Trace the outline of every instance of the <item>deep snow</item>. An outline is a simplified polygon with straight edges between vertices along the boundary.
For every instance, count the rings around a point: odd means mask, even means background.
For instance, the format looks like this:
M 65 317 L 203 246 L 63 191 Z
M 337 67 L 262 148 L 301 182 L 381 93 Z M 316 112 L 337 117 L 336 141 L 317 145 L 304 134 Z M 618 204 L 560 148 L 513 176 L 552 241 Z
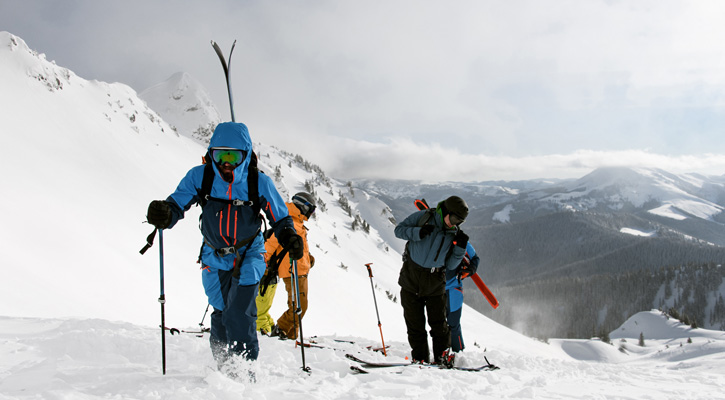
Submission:
M 367 351 L 363 346 L 380 344 L 379 337 L 363 338 L 352 334 L 314 338 L 318 343 L 339 349 L 306 348 L 306 363 L 311 369 L 310 375 L 301 371 L 301 351 L 291 342 L 261 336 L 261 358 L 251 365 L 241 364 L 237 370 L 241 372 L 254 371 L 256 379 L 253 383 L 246 378 L 233 380 L 215 370 L 207 339 L 190 334 L 167 336 L 167 375 L 161 375 L 160 334 L 158 329 L 98 319 L 70 319 L 0 318 L 0 399 L 35 398 L 52 399 L 362 399 L 412 398 L 417 399 L 502 399 L 723 399 L 725 383 L 725 333 L 684 327 L 654 311 L 637 314 L 626 322 L 610 345 L 594 340 L 553 340 L 547 345 L 516 334 L 466 309 L 464 323 L 470 346 L 459 356 L 458 363 L 471 366 L 483 363 L 484 356 L 503 369 L 492 372 L 471 372 L 404 367 L 374 370 L 361 376 L 348 369 L 352 362 L 343 357 L 348 352 L 374 360 L 384 360 L 383 354 Z M 406 342 L 391 339 L 388 360 L 402 360 L 408 350 Z M 645 332 L 645 348 L 637 345 L 640 332 Z M 330 324 L 344 330 L 344 322 L 330 320 Z M 317 326 L 307 322 L 307 332 L 315 333 Z M 356 345 L 335 340 L 356 340 Z

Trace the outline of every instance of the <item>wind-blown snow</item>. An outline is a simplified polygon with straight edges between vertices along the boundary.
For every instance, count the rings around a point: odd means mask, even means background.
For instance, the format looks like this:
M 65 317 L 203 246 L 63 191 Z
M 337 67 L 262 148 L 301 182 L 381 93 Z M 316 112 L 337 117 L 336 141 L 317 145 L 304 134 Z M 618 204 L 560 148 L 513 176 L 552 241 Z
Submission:
M 142 222 L 150 199 L 165 199 L 188 169 L 199 163 L 204 147 L 192 140 L 178 135 L 126 85 L 84 80 L 29 49 L 21 39 L 0 31 L 0 121 L 4 194 L 0 200 L 4 212 L 0 232 L 5 275 L 0 284 L 0 399 L 35 398 L 100 399 L 274 399 L 491 398 L 710 399 L 725 398 L 724 333 L 674 325 L 655 312 L 640 313 L 623 326 L 628 350 L 620 351 L 616 339 L 611 346 L 596 340 L 550 340 L 550 345 L 523 336 L 495 323 L 464 305 L 463 326 L 467 347 L 456 363 L 470 366 L 482 364 L 485 356 L 502 370 L 476 373 L 417 368 L 378 370 L 364 376 L 351 373 L 345 351 L 376 360 L 386 358 L 364 347 L 381 345 L 381 330 L 390 349 L 388 360 L 402 360 L 409 353 L 397 286 L 400 253 L 386 246 L 391 228 L 378 199 L 361 189 L 348 196 L 352 208 L 371 224 L 370 233 L 350 230 L 352 220 L 337 204 L 340 193 L 346 193 L 346 185 L 331 178 L 329 187 L 283 152 L 260 143 L 255 144 L 263 170 L 272 177 L 279 168 L 278 189 L 287 197 L 304 188 L 304 181 L 314 181 L 317 195 L 328 207 L 309 223 L 309 239 L 316 264 L 310 273 L 309 310 L 304 320 L 305 337 L 336 349 L 309 348 L 305 352 L 311 375 L 301 372 L 301 350 L 292 342 L 260 337 L 260 360 L 237 368 L 243 377 L 235 381 L 216 371 L 208 346 L 208 336 L 166 334 L 167 375 L 161 375 L 159 242 L 143 257 L 138 252 L 151 228 Z M 166 326 L 196 331 L 206 305 L 196 261 L 200 242 L 196 207 L 175 228 L 164 232 Z M 285 305 L 285 290 L 279 287 L 271 315 L 278 317 Z M 636 349 L 637 325 L 647 321 L 646 347 Z M 374 276 L 371 281 L 363 264 L 372 262 Z M 255 372 L 256 382 L 246 380 L 248 370 Z M 379 308 L 380 328 L 374 300 Z

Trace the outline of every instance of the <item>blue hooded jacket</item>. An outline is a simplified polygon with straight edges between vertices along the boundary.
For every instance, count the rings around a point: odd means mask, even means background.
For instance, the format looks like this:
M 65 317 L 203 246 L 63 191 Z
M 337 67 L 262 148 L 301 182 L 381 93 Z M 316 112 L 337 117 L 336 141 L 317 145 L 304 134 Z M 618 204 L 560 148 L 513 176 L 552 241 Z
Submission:
M 209 200 L 202 210 L 201 228 L 205 243 L 202 249 L 201 260 L 204 265 L 216 269 L 233 270 L 235 254 L 220 256 L 215 253 L 215 249 L 231 247 L 242 242 L 253 241 L 247 251 L 249 255 L 264 253 L 264 241 L 260 227 L 261 218 L 254 214 L 252 207 L 245 205 L 235 205 Z M 241 123 L 228 122 L 217 125 L 208 148 L 225 147 L 243 150 L 248 154 L 241 164 L 234 169 L 232 183 L 225 181 L 216 165 L 212 163 L 214 175 L 210 196 L 213 198 L 248 201 L 248 172 L 253 146 L 246 126 Z M 272 179 L 263 173 L 259 173 L 258 188 L 260 205 L 278 238 L 284 228 L 289 228 L 294 231 L 293 221 L 288 215 L 287 207 L 274 185 Z M 167 198 L 172 210 L 172 220 L 169 228 L 173 227 L 194 204 L 200 204 L 199 192 L 201 188 L 205 165 L 200 165 L 191 169 L 181 181 L 174 193 Z M 261 266 L 241 271 L 240 285 L 256 284 L 264 272 L 264 262 Z

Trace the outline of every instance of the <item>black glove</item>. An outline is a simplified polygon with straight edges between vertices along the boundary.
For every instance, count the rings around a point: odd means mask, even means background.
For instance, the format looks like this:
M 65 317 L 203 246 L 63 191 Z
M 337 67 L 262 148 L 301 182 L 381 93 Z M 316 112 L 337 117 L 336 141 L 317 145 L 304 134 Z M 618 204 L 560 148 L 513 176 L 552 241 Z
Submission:
M 267 268 L 260 282 L 259 292 L 261 296 L 264 296 L 269 285 L 277 283 L 278 279 L 278 270 L 275 266 L 275 268 Z
M 459 267 L 458 274 L 461 279 L 469 277 L 475 274 L 476 273 L 476 269 L 473 264 L 469 264 L 461 263 L 463 264 Z
M 466 249 L 468 242 L 469 236 L 459 229 L 454 238 L 454 243 L 459 247 Z
M 419 233 L 420 239 L 422 239 L 431 234 L 434 229 L 434 226 L 432 225 L 425 225 L 421 227 Z
M 290 257 L 294 260 L 298 260 L 302 258 L 304 254 L 304 247 L 303 242 L 301 236 L 296 234 L 291 236 L 288 242 L 289 253 Z
M 467 266 L 466 271 L 468 272 L 469 276 L 477 273 L 477 265 L 475 265 L 472 263 Z
M 294 260 L 299 260 L 304 254 L 304 246 L 302 238 L 293 230 L 289 228 L 285 228 L 280 235 L 278 242 L 288 251 L 290 257 Z
M 165 229 L 170 225 L 171 221 L 171 209 L 169 205 L 166 201 L 160 200 L 153 200 L 149 205 L 147 216 L 147 221 L 158 229 Z

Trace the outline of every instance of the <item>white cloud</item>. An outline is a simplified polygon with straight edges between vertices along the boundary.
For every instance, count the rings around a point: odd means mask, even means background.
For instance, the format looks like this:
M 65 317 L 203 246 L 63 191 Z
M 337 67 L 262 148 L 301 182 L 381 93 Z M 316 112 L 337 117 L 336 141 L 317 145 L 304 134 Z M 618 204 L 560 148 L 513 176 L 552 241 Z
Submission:
M 613 156 L 645 148 L 644 160 L 655 154 L 671 155 L 657 160 L 673 165 L 689 155 L 725 153 L 725 143 L 721 139 L 725 119 L 725 63 L 717 38 L 725 36 L 725 3 L 714 1 L 645 0 L 636 2 L 559 0 L 463 1 L 307 2 L 220 1 L 209 4 L 190 2 L 169 5 L 145 2 L 103 3 L 83 0 L 47 11 L 29 1 L 16 4 L 0 13 L 0 26 L 24 38 L 30 46 L 86 78 L 127 83 L 140 92 L 179 71 L 189 72 L 209 90 L 223 117 L 228 115 L 225 83 L 209 40 L 217 40 L 227 52 L 234 38 L 238 40 L 231 67 L 237 117 L 249 125 L 255 138 L 306 156 L 320 165 L 331 164 L 343 175 L 364 175 L 377 169 L 364 163 L 374 158 L 360 155 L 359 148 L 391 155 L 381 162 L 397 163 L 394 156 L 426 154 L 426 163 L 437 166 L 433 174 L 446 176 L 487 174 L 548 176 L 548 172 L 571 170 L 567 165 L 552 165 L 554 160 L 591 164 L 580 156 L 582 148 Z M 404 157 L 397 168 L 382 168 L 410 176 L 416 171 Z M 459 163 L 438 160 L 441 154 L 466 161 L 465 174 Z M 341 144 L 354 143 L 352 156 Z
M 376 143 L 348 140 L 335 141 L 335 147 L 339 149 L 338 157 L 327 160 L 318 161 L 335 176 L 347 178 L 364 177 L 414 179 L 421 179 L 425 181 L 463 181 L 514 180 L 544 178 L 578 178 L 597 168 L 617 166 L 659 168 L 678 173 L 700 173 L 706 175 L 725 175 L 725 154 L 710 154 L 675 156 L 656 154 L 643 150 L 608 151 L 580 150 L 569 153 L 519 157 L 464 154 L 457 150 L 434 144 L 419 143 L 409 139 L 394 139 L 387 143 Z

